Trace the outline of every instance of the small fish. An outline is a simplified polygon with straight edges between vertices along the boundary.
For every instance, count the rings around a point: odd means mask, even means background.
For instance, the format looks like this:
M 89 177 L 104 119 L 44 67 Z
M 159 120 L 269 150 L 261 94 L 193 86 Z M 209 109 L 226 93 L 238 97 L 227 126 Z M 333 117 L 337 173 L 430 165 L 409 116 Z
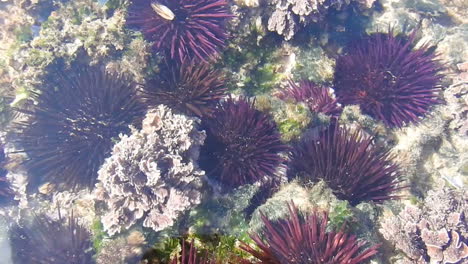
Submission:
M 175 16 L 175 14 L 166 6 L 157 2 L 153 2 L 152 4 L 151 2 L 151 6 L 156 13 L 163 18 L 170 21 L 174 20 Z

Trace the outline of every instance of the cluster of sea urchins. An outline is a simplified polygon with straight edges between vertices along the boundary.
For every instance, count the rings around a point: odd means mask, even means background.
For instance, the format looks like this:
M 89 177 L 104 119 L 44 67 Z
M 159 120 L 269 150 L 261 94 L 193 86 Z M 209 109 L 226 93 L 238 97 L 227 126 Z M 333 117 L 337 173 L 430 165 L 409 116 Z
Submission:
M 391 29 L 389 33 L 377 33 L 366 35 L 353 43 L 346 49 L 344 54 L 337 59 L 334 80 L 334 88 L 339 102 L 344 105 L 358 105 L 364 113 L 382 121 L 387 125 L 393 127 L 401 127 L 412 122 L 416 122 L 428 112 L 431 106 L 439 102 L 438 93 L 440 92 L 441 66 L 438 61 L 434 49 L 426 45 L 416 48 L 416 30 L 407 36 L 402 34 L 395 35 Z
M 94 251 L 91 239 L 91 235 L 86 228 L 79 224 L 73 215 L 66 219 L 59 218 L 58 220 L 53 220 L 46 216 L 42 215 L 34 217 L 32 223 L 25 223 L 15 224 L 10 230 L 10 238 L 12 250 L 12 259 L 15 264 L 35 263 L 42 264 L 61 264 L 65 263 L 74 264 L 90 264 L 95 263 L 94 256 Z
M 207 63 L 196 63 L 193 61 L 184 61 L 180 66 L 172 64 L 165 67 L 159 79 L 149 82 L 143 91 L 143 96 L 147 104 L 153 107 L 160 104 L 163 104 L 185 114 L 201 117 L 207 117 L 211 116 L 216 107 L 219 100 L 225 96 L 227 90 L 224 85 L 224 77 L 220 71 L 214 69 Z
M 226 22 L 232 16 L 229 12 L 228 2 L 224 0 L 134 0 L 129 12 L 128 24 L 134 26 L 142 31 L 146 39 L 154 43 L 154 47 L 156 51 L 160 51 L 171 60 L 181 61 L 186 58 L 204 61 L 217 55 L 225 45 L 225 40 L 227 39 Z
M 315 138 L 309 138 L 298 144 L 292 152 L 289 174 L 291 178 L 298 177 L 306 182 L 316 182 L 321 180 L 325 181 L 339 199 L 348 200 L 353 206 L 363 201 L 381 202 L 385 200 L 396 198 L 393 194 L 398 188 L 400 172 L 399 167 L 393 160 L 389 150 L 373 144 L 373 137 L 364 135 L 359 129 L 353 130 L 334 124 Z
M 358 242 L 356 236 L 347 234 L 343 231 L 327 231 L 328 216 L 327 212 L 319 213 L 315 211 L 306 216 L 302 216 L 295 205 L 291 203 L 289 206 L 290 215 L 288 219 L 282 219 L 275 221 L 270 221 L 265 215 L 261 214 L 264 225 L 261 234 L 254 234 L 250 236 L 255 242 L 257 248 L 253 248 L 245 243 L 241 246 L 244 250 L 252 254 L 259 262 L 254 263 L 277 264 L 306 264 L 356 264 L 364 262 L 377 253 L 378 244 L 363 250 L 364 242 Z
M 214 179 L 226 187 L 235 188 L 244 184 L 249 184 L 263 180 L 268 177 L 273 177 L 278 166 L 284 161 L 280 154 L 282 152 L 288 150 L 287 146 L 281 142 L 280 135 L 274 122 L 269 116 L 255 109 L 254 102 L 243 98 L 236 100 L 229 98 L 221 103 L 213 114 L 213 117 L 206 120 L 205 124 L 207 132 L 207 138 L 205 143 L 201 150 L 201 156 L 200 165 L 207 173 L 210 178 Z
M 36 103 L 32 109 L 16 109 L 28 116 L 28 120 L 19 122 L 14 125 L 15 141 L 20 151 L 27 154 L 27 159 L 24 164 L 31 178 L 29 182 L 36 184 L 43 182 L 49 182 L 55 184 L 61 189 L 74 189 L 84 187 L 93 187 L 97 176 L 97 171 L 110 151 L 113 144 L 113 139 L 118 138 L 119 134 L 129 131 L 129 125 L 144 114 L 144 108 L 137 97 L 135 84 L 122 76 L 107 73 L 101 68 L 73 68 L 69 70 L 52 74 L 45 82 L 51 85 L 45 85 L 39 92 L 32 92 L 32 96 Z

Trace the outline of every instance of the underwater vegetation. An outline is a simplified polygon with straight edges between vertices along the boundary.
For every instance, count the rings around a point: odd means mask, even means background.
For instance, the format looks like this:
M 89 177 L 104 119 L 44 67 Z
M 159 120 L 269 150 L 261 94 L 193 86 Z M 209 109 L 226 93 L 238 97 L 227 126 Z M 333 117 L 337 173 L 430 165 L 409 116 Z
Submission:
M 347 234 L 343 230 L 337 231 L 327 231 L 328 214 L 326 212 L 320 213 L 315 211 L 305 216 L 301 215 L 294 203 L 288 204 L 290 215 L 288 219 L 282 219 L 274 221 L 270 221 L 264 214 L 261 215 L 264 226 L 260 234 L 252 234 L 251 237 L 254 241 L 258 249 L 253 248 L 247 244 L 243 243 L 241 247 L 260 261 L 259 263 L 271 264 L 294 263 L 335 264 L 354 264 L 361 263 L 376 254 L 379 244 L 363 250 L 363 248 L 366 242 L 358 242 L 356 236 Z
M 328 87 L 316 84 L 311 81 L 307 80 L 302 80 L 298 85 L 290 79 L 289 85 L 286 89 L 282 91 L 279 97 L 283 99 L 291 99 L 297 102 L 303 102 L 309 107 L 310 111 L 317 113 L 321 113 L 335 117 L 339 115 L 341 111 L 341 107 L 338 105 L 336 100 L 331 94 L 330 88 Z
M 209 177 L 213 178 L 226 187 L 235 188 L 244 184 L 250 184 L 265 179 L 265 177 L 273 177 L 277 167 L 282 163 L 283 159 L 278 153 L 288 150 L 287 146 L 281 142 L 280 135 L 276 125 L 272 119 L 266 114 L 256 110 L 254 106 L 255 102 L 244 98 L 236 100 L 229 98 L 224 102 L 219 104 L 218 109 L 214 112 L 213 117 L 206 121 L 207 138 L 204 145 L 201 149 L 201 156 L 200 165 L 206 172 Z
M 59 220 L 53 220 L 43 215 L 35 216 L 31 224 L 26 223 L 20 224 L 15 224 L 10 231 L 10 237 L 13 263 L 18 264 L 30 263 L 47 264 L 61 264 L 65 263 L 74 264 L 90 264 L 95 263 L 93 256 L 95 253 L 93 249 L 90 234 L 85 227 L 78 223 L 76 218 L 72 215 L 66 220 L 59 217 Z
M 179 66 L 172 65 L 166 67 L 166 72 L 159 74 L 160 80 L 155 80 L 146 85 L 143 93 L 143 97 L 148 105 L 154 107 L 160 104 L 164 104 L 185 114 L 201 117 L 211 116 L 219 100 L 225 96 L 227 90 L 224 85 L 224 77 L 220 71 L 212 68 L 210 64 L 206 63 L 197 63 L 194 61 L 185 61 Z
M 440 83 L 442 67 L 439 63 L 433 48 L 426 44 L 416 49 L 416 30 L 407 36 L 402 34 L 394 34 L 393 29 L 386 33 L 375 33 L 364 36 L 347 47 L 344 54 L 337 59 L 334 80 L 334 86 L 338 101 L 345 105 L 359 104 L 364 113 L 382 121 L 390 127 L 401 127 L 407 124 L 416 122 L 428 112 L 431 106 L 439 102 Z
M 217 56 L 225 45 L 225 41 L 228 37 L 226 29 L 226 21 L 233 16 L 229 13 L 228 2 L 224 0 L 162 0 L 158 1 L 144 0 L 135 0 L 130 7 L 128 24 L 142 31 L 148 41 L 154 42 L 154 47 L 156 51 L 162 51 L 167 57 L 181 62 L 186 58 L 204 61 Z
M 106 73 L 103 69 L 95 67 L 83 68 L 74 67 L 70 69 L 50 74 L 39 91 L 31 91 L 32 99 L 37 102 L 32 109 L 22 108 L 16 110 L 28 116 L 28 120 L 16 122 L 12 127 L 15 135 L 14 141 L 18 146 L 19 152 L 25 152 L 28 157 L 24 162 L 24 166 L 29 172 L 30 182 L 36 183 L 48 181 L 60 188 L 73 189 L 84 187 L 93 187 L 96 181 L 97 173 L 106 156 L 110 154 L 114 139 L 121 133 L 130 131 L 128 126 L 143 115 L 144 109 L 136 93 L 136 85 L 125 77 L 120 75 Z
M 351 205 L 356 205 L 363 201 L 373 201 L 377 203 L 390 199 L 398 198 L 392 193 L 401 187 L 398 187 L 400 172 L 399 166 L 394 162 L 389 150 L 379 146 L 373 145 L 373 137 L 364 135 L 362 131 L 332 125 L 317 138 L 309 138 L 298 144 L 292 152 L 289 177 L 298 177 L 306 182 L 324 180 L 338 198 L 349 201 Z
M 182 249 L 180 253 L 180 256 L 178 255 L 173 258 L 170 262 L 170 264 L 180 264 L 178 263 L 185 264 L 215 264 L 216 262 L 215 258 L 210 259 L 207 255 L 206 253 L 204 257 L 199 256 L 202 254 L 197 253 L 197 249 L 194 244 L 194 240 L 189 244 L 189 248 L 187 248 L 188 244 L 184 241 L 182 241 Z

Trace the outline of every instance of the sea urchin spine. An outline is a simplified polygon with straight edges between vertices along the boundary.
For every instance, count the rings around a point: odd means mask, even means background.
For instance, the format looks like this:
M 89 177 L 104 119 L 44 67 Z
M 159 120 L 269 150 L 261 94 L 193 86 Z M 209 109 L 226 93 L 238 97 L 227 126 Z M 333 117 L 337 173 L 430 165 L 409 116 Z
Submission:
M 243 98 L 237 100 L 230 98 L 220 104 L 218 109 L 214 112 L 213 117 L 206 121 L 207 133 L 207 138 L 205 144 L 201 150 L 201 167 L 212 177 L 225 186 L 229 186 L 235 188 L 241 185 L 253 183 L 262 180 L 266 177 L 273 177 L 278 166 L 282 163 L 283 159 L 278 153 L 288 150 L 287 146 L 281 142 L 279 133 L 275 124 L 269 116 L 255 109 L 254 102 L 250 102 Z
M 61 264 L 65 263 L 74 264 L 91 264 L 95 263 L 93 257 L 95 253 L 92 243 L 90 233 L 82 225 L 78 223 L 76 218 L 72 214 L 68 219 L 67 223 L 63 223 L 65 219 L 53 220 L 46 216 L 43 215 L 39 216 L 35 216 L 32 224 L 24 223 L 14 225 L 10 231 L 10 237 L 13 263 L 18 264 L 32 263 L 45 264 Z
M 310 111 L 317 113 L 321 113 L 335 117 L 339 115 L 341 111 L 340 107 L 337 103 L 336 99 L 332 96 L 330 88 L 325 86 L 319 85 L 307 80 L 302 80 L 298 85 L 290 79 L 289 86 L 278 95 L 282 100 L 292 99 L 297 102 L 303 102 L 309 107 Z
M 148 40 L 154 42 L 154 47 L 156 51 L 161 51 L 170 58 L 181 62 L 187 58 L 205 61 L 217 55 L 225 45 L 225 41 L 227 38 L 226 21 L 233 16 L 229 13 L 228 3 L 224 0 L 134 0 L 129 13 L 128 24 L 140 29 Z
M 345 53 L 337 59 L 334 80 L 334 86 L 338 101 L 345 105 L 359 104 L 362 111 L 392 127 L 400 127 L 412 122 L 416 122 L 427 113 L 432 105 L 440 102 L 439 96 L 441 75 L 442 68 L 437 60 L 432 48 L 427 45 L 415 48 L 416 30 L 408 36 L 401 35 L 395 35 L 391 29 L 389 33 L 375 33 L 363 37 L 348 47 Z
M 219 100 L 225 96 L 227 90 L 224 84 L 224 78 L 220 71 L 212 69 L 210 64 L 204 63 L 196 63 L 193 61 L 184 61 L 180 66 L 176 65 L 168 65 L 166 69 L 170 72 L 160 74 L 161 80 L 150 82 L 143 91 L 143 97 L 149 106 L 154 107 L 159 104 L 163 104 L 169 107 L 177 110 L 185 114 L 194 115 L 198 117 L 207 117 L 211 116 Z
M 38 92 L 31 92 L 36 103 L 33 109 L 15 109 L 27 115 L 29 119 L 25 121 L 20 121 L 14 125 L 14 140 L 21 152 L 26 153 L 28 157 L 24 164 L 30 175 L 29 183 L 51 182 L 61 189 L 74 189 L 84 187 L 93 187 L 97 177 L 97 171 L 112 148 L 113 140 L 121 133 L 129 131 L 129 125 L 139 118 L 144 115 L 144 109 L 136 93 L 136 85 L 128 79 L 121 76 L 109 74 L 102 69 L 94 68 L 72 69 L 49 76 L 49 80 L 45 80 L 46 85 Z
M 290 171 L 290 177 L 296 176 L 308 182 L 325 181 L 339 199 L 344 199 L 355 205 L 363 201 L 380 202 L 398 197 L 392 194 L 401 187 L 398 187 L 400 173 L 399 166 L 395 164 L 389 151 L 381 147 L 373 145 L 373 137 L 364 136 L 362 131 L 358 130 L 351 131 L 347 128 L 342 128 L 338 124 L 334 124 L 320 135 L 318 139 L 308 139 L 298 144 L 292 153 Z
M 264 227 L 261 233 L 263 235 L 256 234 L 250 235 L 259 249 L 255 249 L 245 243 L 240 247 L 250 253 L 262 263 L 269 264 L 306 264 L 356 264 L 361 263 L 376 254 L 379 245 L 376 245 L 362 251 L 362 247 L 367 243 L 363 242 L 358 242 L 356 236 L 347 234 L 343 231 L 333 232 L 335 231 L 327 232 L 328 214 L 324 212 L 320 214 L 316 211 L 304 217 L 300 215 L 296 206 L 292 203 L 288 205 L 290 214 L 289 218 L 275 221 L 270 221 L 265 215 L 261 214 Z
M 3 146 L 0 142 L 0 204 L 1 204 L 7 201 L 11 200 L 12 196 L 13 196 L 13 192 L 7 179 L 6 176 L 8 172 L 4 167 L 6 163 L 6 157 Z

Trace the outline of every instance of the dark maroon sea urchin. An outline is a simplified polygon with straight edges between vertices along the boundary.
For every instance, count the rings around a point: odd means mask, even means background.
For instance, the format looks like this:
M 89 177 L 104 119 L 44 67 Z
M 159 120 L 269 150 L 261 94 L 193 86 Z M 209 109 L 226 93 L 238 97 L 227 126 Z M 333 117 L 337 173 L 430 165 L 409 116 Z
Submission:
M 201 162 L 200 166 L 207 172 L 209 177 L 213 178 L 225 186 L 235 188 L 241 185 L 256 182 L 265 178 L 273 176 L 277 167 L 283 160 L 278 153 L 288 150 L 287 146 L 281 142 L 279 133 L 275 124 L 269 116 L 259 111 L 254 108 L 254 102 L 250 102 L 243 98 L 236 100 L 229 98 L 225 102 L 221 103 L 211 118 L 206 121 L 207 134 L 207 138 L 205 143 L 201 150 Z
M 53 220 L 46 216 L 35 216 L 31 224 L 27 223 L 15 224 L 10 230 L 10 237 L 12 252 L 12 259 L 15 264 L 35 263 L 40 264 L 94 264 L 94 252 L 90 233 L 81 225 L 77 223 L 77 219 L 72 216 L 68 218 L 68 221 L 63 221 L 66 219 Z
M 97 171 L 112 148 L 114 140 L 122 133 L 128 132 L 130 124 L 144 114 L 144 108 L 137 97 L 135 84 L 121 76 L 106 73 L 103 69 L 95 68 L 80 68 L 76 67 L 61 73 L 50 75 L 39 92 L 33 92 L 33 98 L 37 102 L 32 109 L 16 109 L 29 116 L 28 120 L 14 124 L 14 140 L 21 152 L 27 153 L 28 159 L 23 163 L 29 172 L 30 178 L 29 184 L 37 185 L 41 182 L 51 182 L 61 189 L 74 189 L 78 187 L 93 187 L 96 180 Z
M 289 210 L 290 214 L 289 219 L 284 220 L 270 221 L 265 215 L 261 214 L 264 225 L 261 235 L 257 234 L 250 235 L 259 249 L 255 249 L 246 244 L 240 246 L 246 251 L 250 253 L 261 262 L 254 263 L 273 264 L 355 264 L 361 263 L 376 254 L 379 245 L 363 250 L 362 249 L 366 242 L 358 242 L 355 236 L 347 234 L 341 230 L 337 232 L 331 231 L 327 232 L 328 214 L 325 212 L 321 214 L 315 211 L 305 217 L 299 214 L 297 207 L 293 204 L 289 204 Z
M 212 68 L 208 63 L 197 63 L 184 61 L 181 66 L 167 66 L 168 72 L 164 72 L 160 75 L 162 80 L 153 81 L 146 85 L 142 95 L 148 105 L 153 106 L 160 104 L 164 104 L 183 113 L 200 117 L 204 117 L 211 116 L 219 100 L 225 96 L 227 88 L 224 85 L 224 78 L 221 72 Z
M 336 99 L 332 96 L 329 88 L 325 86 L 319 85 L 307 80 L 303 80 L 298 84 L 292 81 L 289 81 L 289 86 L 283 91 L 279 95 L 280 98 L 284 100 L 291 99 L 297 102 L 303 102 L 309 107 L 310 111 L 317 113 L 321 113 L 332 116 L 337 116 L 341 113 L 341 109 L 337 103 Z
M 133 0 L 129 13 L 128 24 L 136 27 L 140 29 L 148 40 L 154 42 L 154 48 L 158 51 L 162 51 L 171 59 L 175 59 L 181 61 L 186 58 L 192 59 L 195 58 L 206 61 L 209 58 L 216 56 L 224 45 L 227 38 L 226 25 L 227 19 L 233 16 L 229 13 L 228 3 L 224 0 Z
M 391 29 L 389 33 L 376 33 L 365 36 L 349 46 L 344 54 L 337 59 L 334 80 L 334 86 L 339 102 L 345 105 L 359 104 L 364 113 L 383 121 L 387 126 L 400 127 L 412 122 L 416 122 L 427 113 L 430 107 L 439 102 L 438 93 L 440 91 L 441 67 L 432 48 L 426 45 L 415 49 L 416 30 L 408 36 L 401 34 L 395 35 Z
M 339 127 L 338 123 L 325 131 L 316 139 L 305 140 L 298 145 L 292 153 L 290 171 L 291 177 L 297 176 L 305 181 L 315 182 L 323 179 L 338 198 L 348 200 L 353 206 L 363 201 L 381 202 L 388 199 L 397 198 L 392 193 L 400 188 L 398 186 L 400 173 L 399 168 L 393 161 L 389 151 L 377 146 L 373 145 L 373 137 L 364 136 L 362 132 L 358 130 L 351 131 L 350 129 Z

